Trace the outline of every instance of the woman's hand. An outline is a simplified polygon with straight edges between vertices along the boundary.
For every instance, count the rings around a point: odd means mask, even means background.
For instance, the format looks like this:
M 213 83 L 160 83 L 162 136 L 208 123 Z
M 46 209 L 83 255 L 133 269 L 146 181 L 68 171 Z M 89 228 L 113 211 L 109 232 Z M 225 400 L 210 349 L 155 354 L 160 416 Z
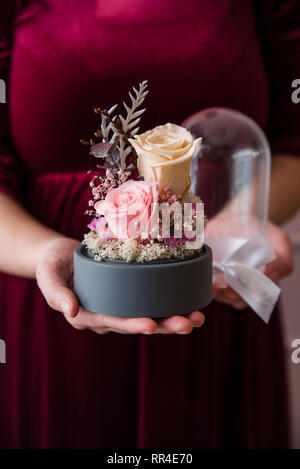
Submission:
M 264 272 L 272 281 L 277 282 L 292 272 L 294 267 L 293 256 L 290 239 L 286 232 L 276 225 L 270 222 L 267 225 L 266 235 L 276 254 L 276 259 L 266 266 Z M 220 302 L 230 305 L 239 310 L 245 309 L 247 305 L 243 299 L 230 287 L 222 287 L 215 283 L 213 290 L 215 299 Z
M 63 313 L 67 321 L 76 329 L 89 329 L 99 334 L 104 334 L 111 331 L 126 334 L 152 334 L 156 333 L 165 334 L 187 334 L 191 332 L 193 328 L 202 326 L 204 322 L 204 315 L 198 311 L 193 312 L 187 316 L 175 316 L 155 321 L 149 318 L 123 318 L 90 312 L 80 307 L 77 299 L 72 290 L 73 284 L 73 259 L 74 249 L 78 246 L 79 242 L 73 239 L 60 237 L 49 241 L 44 247 L 39 260 L 36 271 L 36 278 L 39 286 L 46 300 L 50 307 Z

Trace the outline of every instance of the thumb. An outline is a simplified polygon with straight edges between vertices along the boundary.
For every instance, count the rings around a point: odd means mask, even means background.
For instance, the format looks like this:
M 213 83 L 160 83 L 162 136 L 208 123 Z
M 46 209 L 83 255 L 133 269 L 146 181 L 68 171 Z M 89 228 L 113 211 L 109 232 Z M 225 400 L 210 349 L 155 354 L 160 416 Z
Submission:
M 77 298 L 73 292 L 68 286 L 68 282 L 60 272 L 59 267 L 55 262 L 53 263 L 45 261 L 37 270 L 36 276 L 38 285 L 49 306 L 53 309 L 61 312 L 69 317 L 75 317 L 79 311 L 79 304 Z
M 269 278 L 275 282 L 277 282 L 282 278 L 289 275 L 293 270 L 294 266 L 293 255 L 290 238 L 283 230 L 278 227 L 274 227 L 272 233 L 272 244 L 277 256 L 272 262 L 267 265 L 265 269 L 265 273 Z

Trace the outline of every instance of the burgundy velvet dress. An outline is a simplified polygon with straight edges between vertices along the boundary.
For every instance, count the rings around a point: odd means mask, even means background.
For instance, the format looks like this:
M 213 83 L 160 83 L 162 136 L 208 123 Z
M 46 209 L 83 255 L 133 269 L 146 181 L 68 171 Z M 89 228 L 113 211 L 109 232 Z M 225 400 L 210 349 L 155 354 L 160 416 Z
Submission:
M 72 237 L 82 238 L 88 220 L 84 214 L 90 194 L 86 173 L 88 165 L 86 151 L 78 141 L 97 127 L 97 119 L 91 110 L 94 105 L 108 106 L 122 101 L 131 85 L 148 78 L 151 91 L 143 121 L 143 130 L 169 121 L 179 123 L 190 114 L 210 106 L 225 106 L 235 108 L 249 115 L 268 131 L 274 150 L 300 154 L 300 107 L 291 102 L 291 81 L 300 76 L 300 5 L 298 1 L 180 0 L 55 0 L 32 0 L 24 1 L 0 0 L 0 78 L 8 80 L 8 105 L 1 104 L 0 190 L 12 195 L 31 213 L 46 225 Z M 284 360 L 279 316 L 276 310 L 268 327 L 250 310 L 240 312 L 220 304 L 213 304 L 206 309 L 206 325 L 188 336 L 131 336 L 112 334 L 99 336 L 91 332 L 74 330 L 61 315 L 48 307 L 35 282 L 1 273 L 0 284 L 0 338 L 5 339 L 7 348 L 7 363 L 0 365 L 0 446 L 6 448 L 158 448 L 287 447 L 288 429 Z

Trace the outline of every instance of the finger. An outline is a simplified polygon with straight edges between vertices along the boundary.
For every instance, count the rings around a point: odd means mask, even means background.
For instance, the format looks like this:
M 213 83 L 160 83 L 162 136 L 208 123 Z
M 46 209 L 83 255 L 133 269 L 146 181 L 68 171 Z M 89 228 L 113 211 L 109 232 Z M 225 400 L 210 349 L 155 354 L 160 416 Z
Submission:
M 248 305 L 247 304 L 242 298 L 237 298 L 233 300 L 230 299 L 225 296 L 223 297 L 216 297 L 215 300 L 219 302 L 240 310 L 246 309 Z
M 48 304 L 51 308 L 61 312 L 67 316 L 74 317 L 79 313 L 79 303 L 74 293 L 68 287 L 67 282 L 61 274 L 59 267 L 55 262 L 45 261 L 42 267 L 37 270 L 37 282 Z
M 291 274 L 293 270 L 294 266 L 293 265 L 293 259 L 289 260 L 283 260 L 282 258 L 278 258 L 274 260 L 274 261 L 267 265 L 265 269 L 264 274 L 274 282 L 277 283 L 283 278 Z
M 237 309 L 241 310 L 246 309 L 248 305 L 247 304 L 231 287 L 225 288 L 216 288 L 218 287 L 214 288 L 214 299 L 219 302 L 225 304 L 229 305 Z
M 102 329 L 113 330 L 121 333 L 134 334 L 153 334 L 157 328 L 157 323 L 153 320 L 149 318 L 124 318 L 97 313 L 90 312 L 80 308 L 80 312 L 77 317 L 71 320 L 71 324 L 78 328 L 83 327 L 91 329 Z
M 195 311 L 187 315 L 188 319 L 190 319 L 193 323 L 194 327 L 200 328 L 204 323 L 205 321 L 205 317 L 203 313 L 199 311 Z
M 221 288 L 217 286 L 213 286 L 213 297 L 218 301 L 223 302 L 229 304 L 241 298 L 231 287 Z
M 158 327 L 155 333 L 166 334 L 188 334 L 192 332 L 194 326 L 192 321 L 188 318 L 184 316 L 175 316 L 175 315 L 170 317 L 162 319 L 158 321 Z
M 277 255 L 276 259 L 266 266 L 265 273 L 270 279 L 276 282 L 282 278 L 288 275 L 293 271 L 294 267 L 294 263 L 291 242 L 289 235 L 284 231 L 280 228 L 275 225 L 269 224 L 268 229 L 269 236 Z
M 243 300 L 239 300 L 237 301 L 232 304 L 233 308 L 237 309 L 238 310 L 244 310 L 248 307 L 247 303 Z
M 105 335 L 111 332 L 116 332 L 116 331 L 108 329 L 91 329 L 91 331 L 97 333 L 99 335 Z
M 266 266 L 264 273 L 269 279 L 276 283 L 280 282 L 279 281 L 282 277 L 282 272 L 280 268 L 279 269 L 277 264 L 278 264 L 277 260 L 275 260 L 273 265 L 273 262 Z
M 229 298 L 235 298 L 239 296 L 235 290 L 228 285 L 226 286 L 221 286 L 217 284 L 213 284 L 213 294 L 222 293 L 222 292 L 226 294 Z
M 194 311 L 196 312 L 191 313 L 187 316 L 189 320 L 193 322 L 193 327 L 200 327 L 204 324 L 205 320 L 204 314 L 198 311 Z M 168 333 L 170 334 L 175 332 L 168 330 L 164 329 L 163 331 L 161 327 L 159 327 L 153 332 L 143 332 L 141 333 L 147 334 L 151 333 L 160 334 L 158 333 L 164 334 Z M 123 330 L 109 329 L 109 331 L 113 332 L 117 332 L 123 334 L 129 333 Z M 177 333 L 185 333 L 185 331 L 181 331 L 181 330 Z M 160 325 L 162 321 L 161 319 L 160 323 Z

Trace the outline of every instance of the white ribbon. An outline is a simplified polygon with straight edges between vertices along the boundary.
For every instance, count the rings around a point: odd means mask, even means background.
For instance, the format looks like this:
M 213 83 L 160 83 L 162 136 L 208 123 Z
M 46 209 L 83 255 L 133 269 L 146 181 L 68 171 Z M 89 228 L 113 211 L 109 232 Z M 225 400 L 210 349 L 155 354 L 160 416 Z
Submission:
M 265 323 L 268 323 L 272 312 L 277 301 L 281 290 L 276 284 L 263 274 L 260 268 L 274 260 L 276 256 L 272 247 L 266 239 L 262 235 L 258 233 L 243 243 L 239 243 L 239 247 L 235 249 L 221 261 L 214 260 L 213 267 L 215 273 L 224 273 L 227 284 L 234 289 Z M 211 246 L 214 253 L 213 238 L 206 240 L 207 244 Z M 219 244 L 222 241 L 218 239 Z M 220 244 L 218 248 L 220 252 Z

